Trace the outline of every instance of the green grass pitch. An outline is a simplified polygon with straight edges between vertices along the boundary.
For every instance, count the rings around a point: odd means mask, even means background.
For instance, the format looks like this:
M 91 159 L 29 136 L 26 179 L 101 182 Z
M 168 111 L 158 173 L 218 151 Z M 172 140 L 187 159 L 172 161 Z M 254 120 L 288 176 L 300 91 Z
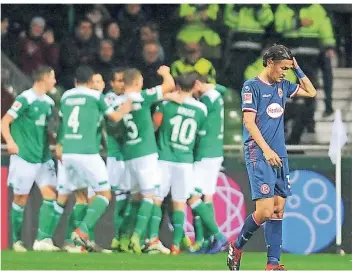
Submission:
M 16 253 L 12 251 L 1 251 L 1 266 L 2 270 L 227 270 L 225 253 L 214 255 L 197 255 L 183 254 L 175 256 L 171 255 L 143 255 L 139 256 L 131 254 L 124 254 L 120 253 L 108 254 L 87 253 L 83 254 L 73 254 L 57 252 L 48 253 L 44 252 L 38 252 Z M 288 270 L 352 270 L 352 255 L 347 255 L 343 256 L 330 254 L 319 254 L 304 256 L 288 254 L 284 254 L 281 261 Z M 266 261 L 266 253 L 248 253 L 243 254 L 243 259 L 241 265 L 241 270 L 264 270 Z

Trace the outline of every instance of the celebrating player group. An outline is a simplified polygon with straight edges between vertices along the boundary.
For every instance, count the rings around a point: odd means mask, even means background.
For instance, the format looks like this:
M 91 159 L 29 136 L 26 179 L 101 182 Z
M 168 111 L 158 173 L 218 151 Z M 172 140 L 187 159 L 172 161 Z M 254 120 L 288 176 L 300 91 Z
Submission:
M 63 250 L 74 253 L 119 251 L 141 253 L 179 254 L 185 248 L 191 253 L 204 253 L 215 254 L 228 248 L 227 264 L 230 270 L 239 270 L 243 247 L 256 230 L 263 225 L 268 252 L 267 270 L 284 270 L 280 262 L 283 211 L 286 197 L 290 195 L 289 170 L 284 138 L 283 114 L 286 100 L 296 95 L 314 98 L 316 90 L 300 68 L 288 48 L 281 45 L 274 45 L 268 49 L 263 58 L 264 71 L 256 77 L 244 83 L 242 93 L 244 152 L 252 196 L 256 210 L 246 218 L 242 230 L 233 244 L 229 244 L 216 223 L 213 202 L 217 179 L 223 159 L 224 107 L 223 96 L 227 89 L 223 86 L 209 84 L 205 77 L 196 72 L 186 73 L 176 78 L 172 77 L 168 66 L 161 66 L 157 71 L 163 80 L 161 85 L 148 89 L 143 89 L 143 78 L 140 72 L 135 68 L 113 70 L 110 82 L 112 89 L 105 96 L 102 92 L 105 86 L 100 75 L 94 73 L 89 66 L 81 66 L 75 72 L 75 88 L 65 91 L 61 98 L 59 111 L 60 123 L 56 132 L 55 164 L 49 149 L 49 135 L 48 124 L 51 120 L 54 102 L 47 94 L 56 84 L 54 71 L 49 67 L 41 67 L 35 70 L 33 87 L 21 93 L 2 120 L 2 133 L 11 155 L 8 182 L 14 193 L 11 213 L 13 251 L 22 252 L 27 251 L 21 239 L 24 209 L 34 182 L 38 185 L 43 199 L 39 214 L 39 228 L 32 250 L 41 251 L 54 251 Z M 103 249 L 96 243 L 94 235 L 95 225 L 115 197 L 113 224 L 115 232 L 109 249 Z M 170 192 L 173 212 L 169 215 L 173 230 L 172 246 L 166 248 L 158 238 L 162 217 L 162 203 Z M 74 192 L 75 205 L 68 218 L 64 245 L 61 249 L 53 243 L 52 238 L 68 199 Z M 184 232 L 185 209 L 187 204 L 192 209 L 195 238 L 193 245 Z M 294 69 L 300 84 L 293 84 L 283 78 L 289 69 Z M 100 155 L 101 142 L 106 148 L 107 158 L 105 162 Z

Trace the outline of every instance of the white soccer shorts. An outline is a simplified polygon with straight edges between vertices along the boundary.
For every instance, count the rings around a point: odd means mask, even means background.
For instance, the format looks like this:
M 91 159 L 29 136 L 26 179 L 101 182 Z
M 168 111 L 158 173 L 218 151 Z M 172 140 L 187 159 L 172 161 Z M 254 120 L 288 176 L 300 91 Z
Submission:
M 8 185 L 12 187 L 15 195 L 28 195 L 35 181 L 39 188 L 40 187 L 48 185 L 55 187 L 57 182 L 55 167 L 54 161 L 51 159 L 44 163 L 32 163 L 28 162 L 17 155 L 10 155 L 9 173 L 8 180 Z

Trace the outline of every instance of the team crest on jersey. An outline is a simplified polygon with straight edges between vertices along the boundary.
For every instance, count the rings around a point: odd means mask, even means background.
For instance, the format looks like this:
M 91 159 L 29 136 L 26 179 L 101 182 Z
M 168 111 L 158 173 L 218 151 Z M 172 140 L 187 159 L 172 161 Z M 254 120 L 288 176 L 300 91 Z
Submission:
M 281 99 L 283 96 L 283 92 L 282 88 L 278 88 L 278 94 Z
M 270 188 L 268 184 L 262 184 L 260 187 L 260 192 L 265 195 L 270 193 Z
M 245 86 L 244 89 L 244 91 L 250 91 L 250 87 L 249 86 Z
M 12 106 L 12 109 L 16 111 L 20 109 L 22 107 L 22 103 L 18 101 L 15 101 Z
M 151 88 L 146 90 L 147 95 L 155 95 L 156 93 L 156 88 Z
M 244 93 L 243 98 L 243 103 L 246 104 L 252 104 L 253 100 L 252 95 L 252 93 Z

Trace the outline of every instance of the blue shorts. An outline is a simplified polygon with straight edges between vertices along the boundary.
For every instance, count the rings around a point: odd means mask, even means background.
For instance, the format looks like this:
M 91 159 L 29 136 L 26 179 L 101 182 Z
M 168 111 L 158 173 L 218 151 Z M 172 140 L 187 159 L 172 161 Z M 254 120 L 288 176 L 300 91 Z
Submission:
M 247 169 L 251 188 L 252 200 L 255 200 L 265 198 L 270 198 L 276 195 L 286 198 L 288 196 L 292 195 L 291 190 L 289 179 L 289 171 L 288 158 L 281 158 L 282 162 L 282 168 L 275 168 L 270 165 L 265 159 L 260 160 L 246 164 Z

